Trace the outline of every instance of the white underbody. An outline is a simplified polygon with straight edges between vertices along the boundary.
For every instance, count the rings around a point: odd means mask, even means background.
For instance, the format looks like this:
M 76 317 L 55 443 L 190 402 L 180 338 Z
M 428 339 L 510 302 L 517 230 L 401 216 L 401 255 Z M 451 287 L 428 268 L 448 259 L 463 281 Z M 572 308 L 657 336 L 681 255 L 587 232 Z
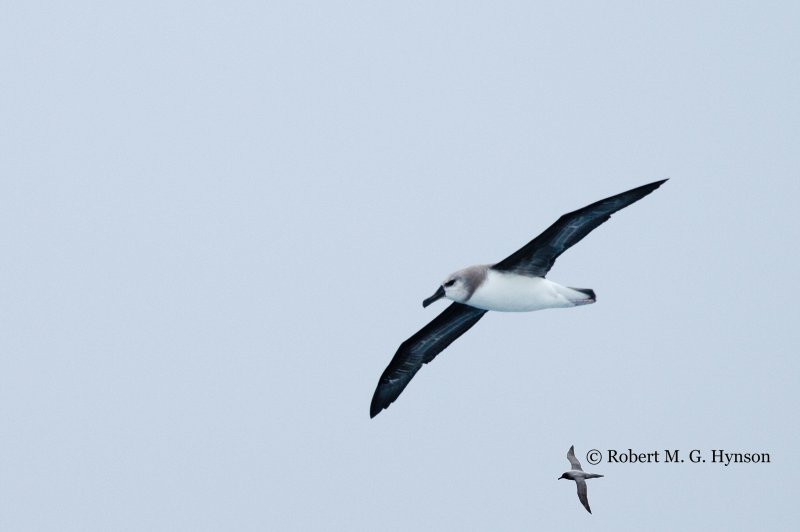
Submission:
M 587 304 L 595 302 L 588 295 L 568 287 L 563 286 L 541 277 L 532 277 L 497 271 L 489 269 L 486 278 L 468 300 L 463 303 L 482 309 L 497 311 L 520 312 L 532 311 L 553 308 L 561 308 Z

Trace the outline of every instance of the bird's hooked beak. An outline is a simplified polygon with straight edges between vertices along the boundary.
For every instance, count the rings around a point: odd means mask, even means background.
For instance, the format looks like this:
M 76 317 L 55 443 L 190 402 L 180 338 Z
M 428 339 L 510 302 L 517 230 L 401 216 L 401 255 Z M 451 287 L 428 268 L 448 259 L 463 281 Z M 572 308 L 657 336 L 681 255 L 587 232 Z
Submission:
M 428 298 L 423 301 L 423 307 L 427 307 L 432 303 L 444 297 L 445 297 L 445 291 L 444 287 L 440 285 L 436 292 L 432 296 Z

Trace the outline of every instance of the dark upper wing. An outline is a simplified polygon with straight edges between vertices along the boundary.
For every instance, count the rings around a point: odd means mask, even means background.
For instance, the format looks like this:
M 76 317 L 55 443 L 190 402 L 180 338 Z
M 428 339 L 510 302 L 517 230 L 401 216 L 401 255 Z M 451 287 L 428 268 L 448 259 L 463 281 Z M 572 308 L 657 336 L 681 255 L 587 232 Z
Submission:
M 381 376 L 371 402 L 370 417 L 374 417 L 382 410 L 388 407 L 400 394 L 423 364 L 429 362 L 455 340 L 473 326 L 488 311 L 457 303 L 453 303 L 423 328 L 401 344 L 393 358 Z
M 587 486 L 585 481 L 581 479 L 576 480 L 578 497 L 580 501 L 590 514 L 592 513 L 589 505 L 587 493 Z
M 573 470 L 582 470 L 581 464 L 576 457 L 574 453 L 574 446 L 571 446 L 567 454 L 567 458 L 570 463 Z
M 492 269 L 542 277 L 550 270 L 558 256 L 581 240 L 593 230 L 610 218 L 611 214 L 639 200 L 653 191 L 666 181 L 665 179 L 627 191 L 599 201 L 578 210 L 563 215 L 542 233 L 519 250 L 492 267 Z

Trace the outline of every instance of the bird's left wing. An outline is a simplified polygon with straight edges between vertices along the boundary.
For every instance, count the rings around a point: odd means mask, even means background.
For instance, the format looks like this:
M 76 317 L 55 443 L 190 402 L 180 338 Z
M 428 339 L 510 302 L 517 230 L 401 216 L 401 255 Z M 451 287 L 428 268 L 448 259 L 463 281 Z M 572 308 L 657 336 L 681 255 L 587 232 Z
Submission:
M 479 321 L 487 311 L 459 303 L 453 303 L 423 328 L 401 344 L 393 358 L 381 376 L 371 402 L 370 417 L 374 417 L 381 411 L 394 402 L 423 364 L 431 361 L 442 351 Z
M 571 446 L 567 454 L 567 458 L 573 470 L 582 470 L 581 464 L 576 457 L 574 453 L 574 446 Z
M 587 486 L 586 482 L 582 479 L 576 480 L 578 497 L 580 501 L 590 514 L 592 513 L 588 502 L 587 490 Z

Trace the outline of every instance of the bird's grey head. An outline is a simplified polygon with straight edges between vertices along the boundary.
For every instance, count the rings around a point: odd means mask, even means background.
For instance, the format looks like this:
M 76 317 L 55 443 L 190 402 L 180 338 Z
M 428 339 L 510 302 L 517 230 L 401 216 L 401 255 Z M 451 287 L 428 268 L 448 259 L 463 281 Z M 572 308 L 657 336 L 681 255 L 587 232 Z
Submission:
M 458 271 L 448 276 L 442 283 L 434 294 L 423 301 L 423 306 L 426 307 L 440 298 L 445 297 L 453 301 L 463 303 L 467 302 L 477 288 L 483 281 L 486 277 L 489 265 L 480 265 L 478 266 L 472 266 Z

